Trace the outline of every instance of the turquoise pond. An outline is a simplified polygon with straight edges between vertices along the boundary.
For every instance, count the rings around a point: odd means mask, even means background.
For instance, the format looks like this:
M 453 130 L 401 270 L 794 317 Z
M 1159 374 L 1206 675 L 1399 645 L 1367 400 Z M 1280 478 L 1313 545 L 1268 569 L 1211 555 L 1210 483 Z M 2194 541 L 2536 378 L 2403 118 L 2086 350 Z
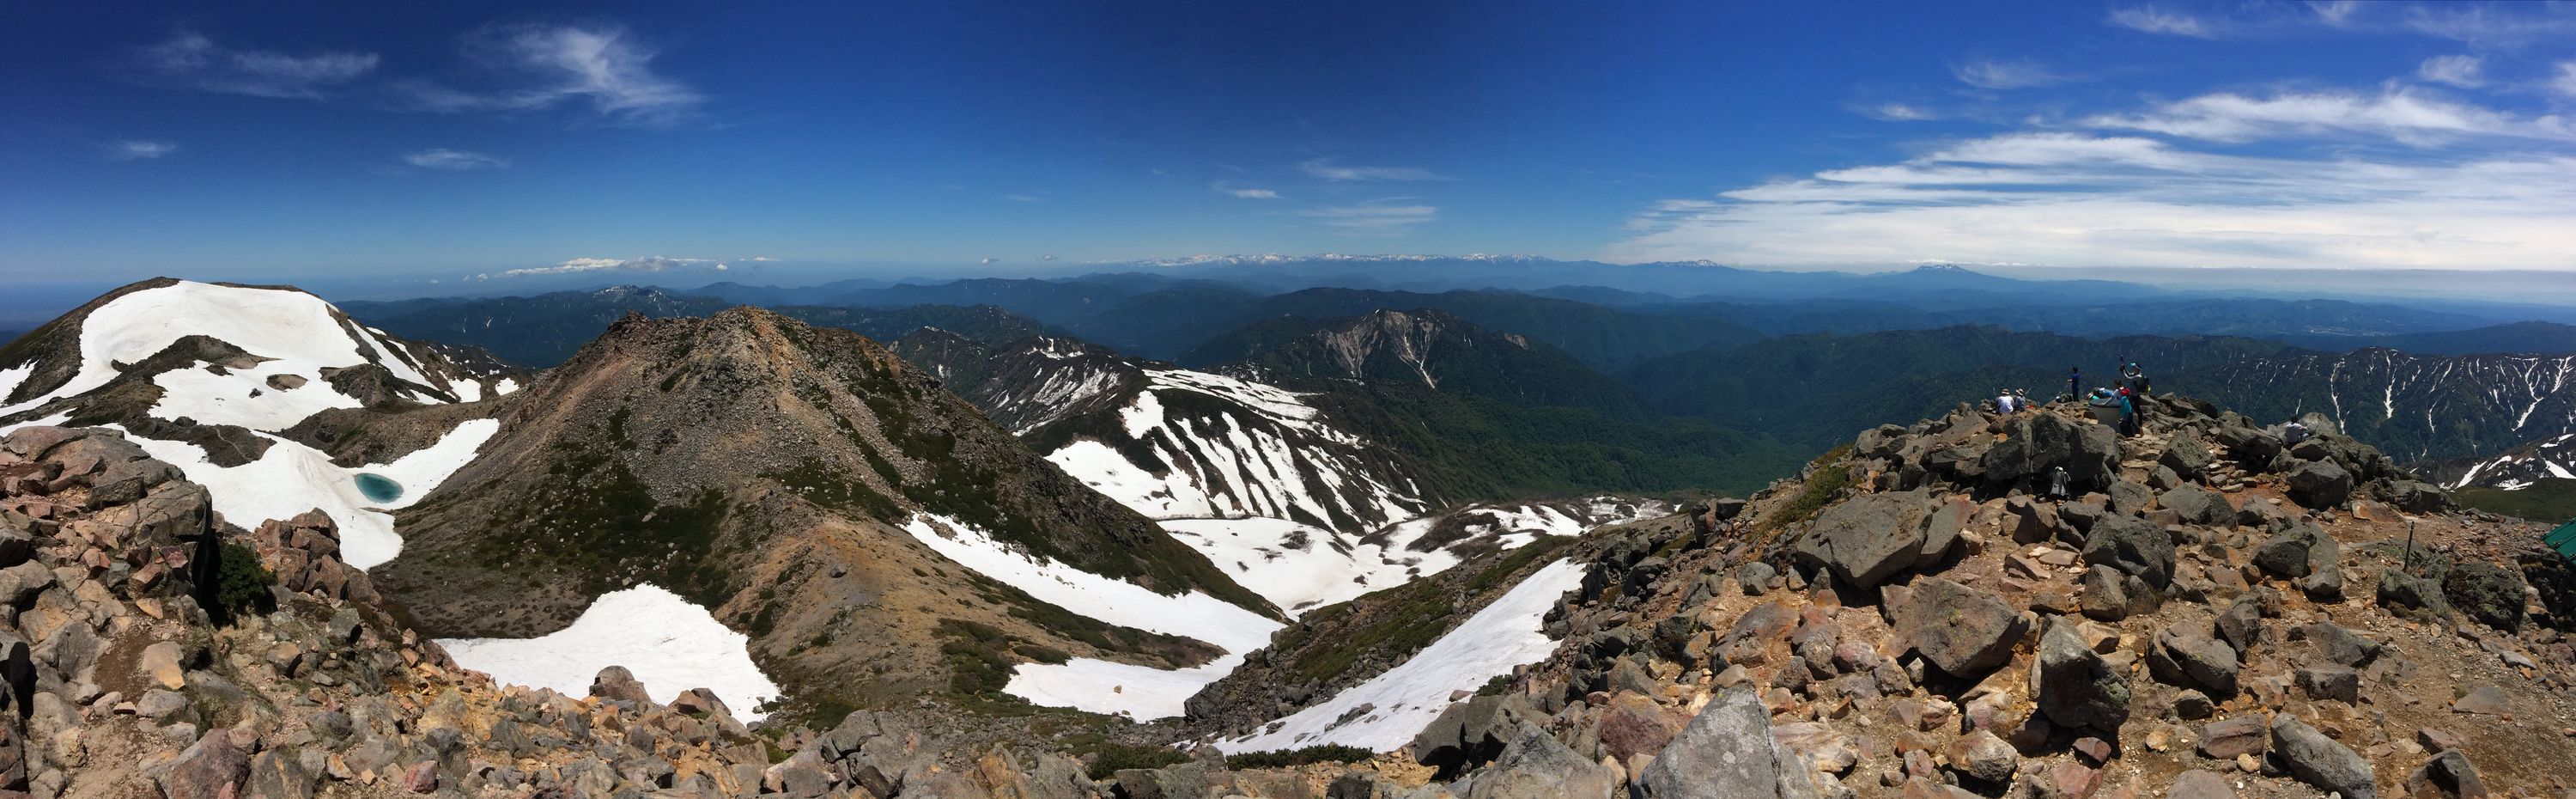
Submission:
M 370 473 L 361 473 L 355 476 L 355 482 L 359 490 L 368 500 L 381 503 L 395 501 L 403 495 L 404 488 L 398 483 L 388 478 Z

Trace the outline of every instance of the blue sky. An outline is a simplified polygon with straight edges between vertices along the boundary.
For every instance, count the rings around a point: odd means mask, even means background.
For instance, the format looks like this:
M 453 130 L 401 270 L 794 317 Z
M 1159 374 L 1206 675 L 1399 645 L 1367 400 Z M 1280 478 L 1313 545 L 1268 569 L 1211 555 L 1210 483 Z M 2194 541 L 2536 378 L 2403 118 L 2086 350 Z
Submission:
M 1929 261 L 2040 267 L 2348 267 L 2576 270 L 2576 6 L 2561 4 L 1275 3 L 667 5 L 589 4 L 260 4 L 247 8 L 105 2 L 12 8 L 0 39 L 0 250 L 0 282 L 111 281 L 161 274 L 280 280 L 367 276 L 508 281 L 512 271 L 714 271 L 714 265 L 899 263 L 909 270 L 994 270 L 1207 253 L 1495 252 L 1626 261 L 1708 259 L 1747 266 L 1873 270 Z

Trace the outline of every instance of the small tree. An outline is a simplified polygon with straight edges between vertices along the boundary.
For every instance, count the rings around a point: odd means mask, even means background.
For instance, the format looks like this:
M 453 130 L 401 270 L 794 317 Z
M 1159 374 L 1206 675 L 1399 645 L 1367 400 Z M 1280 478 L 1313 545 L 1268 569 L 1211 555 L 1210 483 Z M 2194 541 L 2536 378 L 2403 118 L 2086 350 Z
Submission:
M 261 563 L 256 551 L 247 545 L 227 542 L 221 545 L 214 594 L 216 609 L 227 621 L 240 611 L 264 612 L 274 608 L 274 596 L 271 590 L 278 582 L 276 576 Z

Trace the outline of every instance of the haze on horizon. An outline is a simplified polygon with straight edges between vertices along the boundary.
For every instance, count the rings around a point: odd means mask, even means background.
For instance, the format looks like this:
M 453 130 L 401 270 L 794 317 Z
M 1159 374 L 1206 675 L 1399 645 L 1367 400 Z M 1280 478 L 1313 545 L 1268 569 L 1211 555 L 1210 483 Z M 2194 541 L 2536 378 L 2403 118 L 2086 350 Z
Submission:
M 28 9 L 0 37 L 0 110 L 0 285 L 69 290 L 160 275 L 362 286 L 375 293 L 501 292 L 574 280 L 692 285 L 745 276 L 1067 274 L 1143 259 L 1210 253 L 1514 253 L 1614 263 L 1703 260 L 1750 268 L 1871 272 L 1948 262 L 2020 277 L 2121 277 L 2218 287 L 2297 283 L 2328 269 L 2389 292 L 2455 275 L 2503 293 L 2576 274 L 2576 4 L 2039 3 L 1974 9 L 1891 2 L 1804 8 L 1667 3 L 1575 8 L 1530 3 L 1219 5 L 1151 3 L 1102 10 L 975 2 L 779 11 L 444 4 L 388 18 L 375 8 L 304 4 L 213 10 L 182 4 L 114 2 Z M 2523 299 L 2568 302 L 2567 284 Z

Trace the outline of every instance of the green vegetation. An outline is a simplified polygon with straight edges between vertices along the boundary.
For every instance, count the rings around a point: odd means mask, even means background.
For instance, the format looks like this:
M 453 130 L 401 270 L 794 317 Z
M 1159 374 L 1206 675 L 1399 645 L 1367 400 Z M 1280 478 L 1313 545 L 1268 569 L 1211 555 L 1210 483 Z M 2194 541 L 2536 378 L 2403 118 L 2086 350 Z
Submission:
M 2513 516 L 2549 525 L 2556 525 L 2576 518 L 2576 479 L 2549 478 L 2537 481 L 2532 486 L 2511 491 L 2489 488 L 2464 488 L 2452 492 L 2452 497 L 2463 506 L 2502 515 Z
M 1365 748 L 1334 744 L 1321 744 L 1302 748 L 1241 753 L 1225 757 L 1227 766 L 1232 769 L 1284 768 L 1318 763 L 1342 763 L 1363 762 L 1374 758 L 1374 753 Z
M 245 612 L 264 612 L 274 607 L 274 596 L 271 590 L 278 582 L 277 577 L 262 564 L 255 550 L 243 544 L 226 542 L 221 545 L 213 597 L 218 612 L 228 619 Z
M 1103 741 L 1094 753 L 1094 757 L 1086 769 L 1087 776 L 1095 780 L 1109 780 L 1117 771 L 1127 769 L 1156 769 L 1188 762 L 1190 757 L 1179 750 L 1166 746 L 1134 745 Z
M 526 536 L 484 536 L 475 543 L 475 558 L 487 565 L 536 561 L 553 564 L 588 581 L 584 590 L 601 594 L 641 580 L 661 585 L 703 606 L 721 605 L 734 591 L 733 580 L 714 546 L 719 529 L 730 510 L 722 494 L 709 488 L 684 505 L 662 505 L 614 453 L 561 441 L 545 478 L 504 492 L 516 501 L 502 517 L 522 519 Z
M 1843 445 L 1819 456 L 1813 464 L 1814 468 L 1805 481 L 1800 494 L 1761 520 L 1760 527 L 1765 530 L 1774 530 L 1812 518 L 1824 508 L 1834 495 L 1853 483 L 1847 467 L 1836 462 L 1847 456 L 1851 450 L 1850 445 Z
M 1369 652 L 1409 653 L 1428 645 L 1446 631 L 1447 621 L 1456 609 L 1450 588 L 1437 579 L 1424 579 L 1363 597 L 1372 615 L 1379 623 L 1361 626 L 1342 625 L 1335 637 L 1299 651 L 1288 670 L 1306 681 L 1322 681 L 1342 672 Z
M 941 619 L 936 633 L 944 639 L 940 649 L 951 671 L 951 690 L 959 694 L 999 694 L 1009 680 L 1014 664 L 1007 654 L 1011 651 L 1012 643 L 1006 634 L 988 625 L 953 619 Z
M 1510 690 L 1512 679 L 1509 674 L 1494 676 L 1476 690 L 1476 696 L 1502 696 Z
M 1289 385 L 1296 390 L 1322 392 L 1309 401 L 1356 434 L 1412 456 L 1434 494 L 1465 500 L 1577 496 L 1601 493 L 1658 494 L 1689 490 L 1718 490 L 1746 494 L 1794 468 L 1803 458 L 1776 442 L 1697 420 L 1631 413 L 1615 415 L 1584 408 L 1519 406 L 1492 399 L 1387 382 L 1311 381 Z

